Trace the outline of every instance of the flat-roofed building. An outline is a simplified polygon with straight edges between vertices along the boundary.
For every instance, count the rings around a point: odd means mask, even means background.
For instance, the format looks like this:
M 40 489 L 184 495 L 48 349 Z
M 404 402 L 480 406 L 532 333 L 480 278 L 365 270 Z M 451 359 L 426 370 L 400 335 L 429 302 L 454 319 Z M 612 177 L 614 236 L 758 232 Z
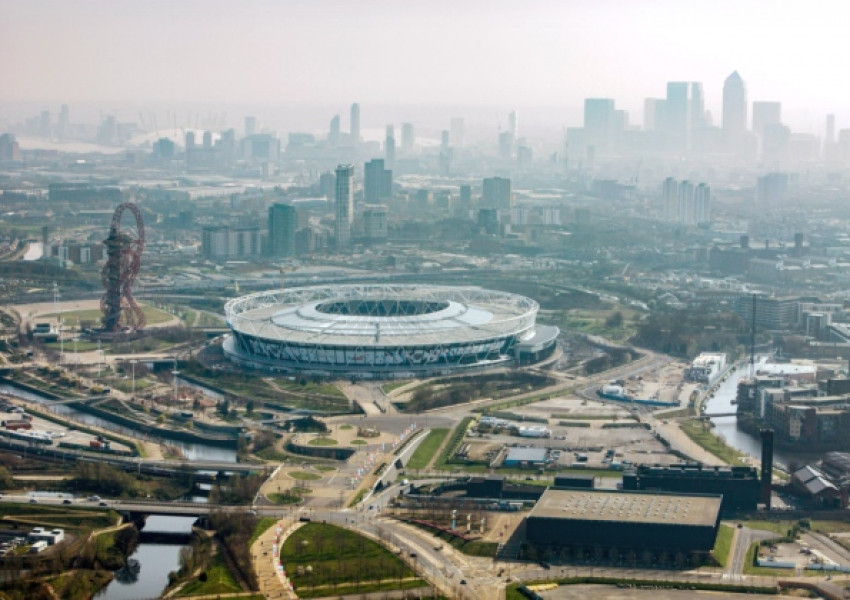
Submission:
M 626 563 L 663 564 L 697 564 L 705 558 L 714 546 L 720 519 L 721 495 L 651 493 L 604 490 L 556 489 L 548 488 L 527 517 L 526 537 L 528 544 L 540 551 L 556 552 L 582 558 Z

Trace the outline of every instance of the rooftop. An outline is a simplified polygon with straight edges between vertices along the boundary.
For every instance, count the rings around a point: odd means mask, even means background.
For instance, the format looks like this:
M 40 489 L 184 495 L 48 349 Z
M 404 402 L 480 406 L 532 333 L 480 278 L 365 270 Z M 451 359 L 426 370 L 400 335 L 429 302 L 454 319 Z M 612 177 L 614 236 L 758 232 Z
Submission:
M 602 490 L 554 489 L 550 488 L 545 491 L 532 510 L 529 517 L 573 519 L 595 521 L 628 521 L 632 522 L 704 526 L 713 526 L 717 521 L 722 499 L 721 495 L 690 495 Z
M 511 448 L 505 460 L 508 461 L 533 462 L 544 462 L 547 457 L 547 449 L 543 448 L 527 448 L 520 447 L 516 448 Z

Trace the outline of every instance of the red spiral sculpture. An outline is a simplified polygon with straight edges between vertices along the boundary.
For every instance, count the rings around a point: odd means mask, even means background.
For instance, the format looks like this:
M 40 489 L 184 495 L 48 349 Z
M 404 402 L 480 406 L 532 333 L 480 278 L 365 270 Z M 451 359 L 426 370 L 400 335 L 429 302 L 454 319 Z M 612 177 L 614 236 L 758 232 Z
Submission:
M 107 259 L 102 272 L 102 282 L 106 292 L 101 299 L 100 306 L 103 313 L 102 322 L 103 330 L 107 332 L 117 332 L 125 330 L 135 331 L 143 328 L 147 322 L 143 312 L 131 294 L 131 287 L 139 272 L 145 241 L 144 227 L 141 214 L 137 206 L 131 203 L 123 203 L 117 207 L 113 215 L 108 238 L 103 242 L 106 247 Z M 126 209 L 135 216 L 137 237 L 133 237 L 120 229 L 121 216 Z

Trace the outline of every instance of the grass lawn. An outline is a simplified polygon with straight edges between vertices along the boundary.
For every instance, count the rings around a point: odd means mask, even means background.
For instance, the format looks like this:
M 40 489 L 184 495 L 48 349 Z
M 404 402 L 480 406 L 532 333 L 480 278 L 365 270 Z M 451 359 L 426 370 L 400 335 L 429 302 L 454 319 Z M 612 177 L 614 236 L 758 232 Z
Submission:
M 259 520 L 249 540 L 248 545 L 249 547 L 268 529 L 276 524 L 278 520 L 277 518 L 269 517 L 261 517 Z
M 414 452 L 407 466 L 410 469 L 425 469 L 433 457 L 444 441 L 450 430 L 441 428 L 431 430 L 426 438 L 422 441 Z
M 351 425 L 345 424 L 345 425 L 338 426 L 340 430 L 349 430 L 353 429 L 353 426 Z
M 325 437 L 320 437 L 308 441 L 308 445 L 321 446 L 334 446 L 339 444 L 336 439 Z
M 94 508 L 80 508 L 65 506 L 55 506 L 9 503 L 4 503 L 0 509 L 0 527 L 5 528 L 7 524 L 16 523 L 25 525 L 30 528 L 34 526 L 57 527 L 68 529 L 99 529 L 113 526 L 117 522 L 118 516 L 114 511 Z
M 242 591 L 236 580 L 227 567 L 225 562 L 220 554 L 216 554 L 213 558 L 211 563 L 208 569 L 202 573 L 200 577 L 193 579 L 184 586 L 176 596 L 180 597 L 199 595 L 208 595 L 233 593 Z M 202 581 L 204 573 L 207 577 Z
M 726 463 L 733 466 L 747 466 L 746 462 L 742 460 L 743 454 L 725 444 L 723 441 L 712 433 L 711 429 L 704 429 L 701 422 L 693 421 L 682 421 L 680 424 L 681 430 L 693 441 L 698 445 L 707 451 L 716 456 Z
M 291 478 L 299 480 L 308 481 L 316 480 L 321 479 L 321 476 L 316 474 L 302 471 L 296 471 L 288 473 Z
M 366 441 L 362 439 L 355 439 L 350 442 L 350 445 L 367 445 Z
M 296 504 L 302 501 L 303 497 L 297 495 L 284 493 L 272 493 L 267 495 L 267 498 L 276 504 L 281 505 L 287 505 Z
M 55 319 L 62 318 L 67 325 L 75 325 L 77 321 L 90 321 L 99 322 L 103 316 L 101 309 L 91 309 L 89 310 L 74 310 L 57 313 L 52 313 L 38 316 L 41 318 L 50 319 Z M 140 306 L 149 326 L 162 323 L 172 320 L 175 316 L 146 304 L 140 303 Z
M 727 525 L 721 525 L 719 529 L 712 555 L 719 565 L 725 567 L 727 562 L 734 534 L 734 529 Z
M 845 533 L 850 532 L 850 523 L 841 521 L 834 521 L 812 520 L 810 522 L 810 530 L 825 534 L 834 533 Z
M 332 471 L 336 471 L 337 469 L 338 468 L 332 466 L 326 465 L 318 465 L 314 467 L 314 468 L 319 471 L 327 472 Z
M 384 394 L 388 394 L 393 391 L 410 383 L 410 381 L 402 381 L 398 382 L 394 382 L 385 384 L 381 386 L 381 389 Z
M 281 561 L 296 590 L 299 597 L 314 597 L 337 596 L 343 593 L 361 593 L 417 587 L 422 584 L 415 576 L 412 570 L 396 556 L 375 542 L 352 531 L 328 524 L 311 522 L 293 532 L 286 540 L 281 549 Z
M 761 520 L 749 520 L 742 523 L 749 528 L 773 532 L 779 537 L 785 537 L 788 533 L 796 523 L 796 521 L 784 520 L 771 521 Z

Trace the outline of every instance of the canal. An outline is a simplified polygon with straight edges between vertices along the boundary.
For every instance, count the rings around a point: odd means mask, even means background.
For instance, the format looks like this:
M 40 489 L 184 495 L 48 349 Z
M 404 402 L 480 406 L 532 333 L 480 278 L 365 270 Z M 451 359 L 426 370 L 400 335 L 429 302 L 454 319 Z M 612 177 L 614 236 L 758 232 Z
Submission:
M 4 383 L 0 383 L 0 392 L 30 401 L 37 402 L 56 414 L 83 424 L 108 430 L 125 436 L 148 441 L 150 437 L 138 431 L 112 422 L 97 416 L 88 414 L 65 405 L 57 405 L 50 399 L 35 393 Z M 169 439 L 164 434 L 162 439 L 170 445 L 180 449 L 188 461 L 203 461 L 236 462 L 236 449 L 226 448 L 200 443 L 193 443 Z
M 160 598 L 164 589 L 168 582 L 168 573 L 179 569 L 179 556 L 181 545 L 173 544 L 141 543 L 130 558 L 138 562 L 138 570 L 126 568 L 116 573 L 112 582 L 95 597 L 101 600 L 135 600 Z M 156 516 L 149 516 L 144 527 L 144 532 L 189 533 L 196 517 Z
M 711 418 L 714 425 L 713 432 L 730 446 L 742 452 L 759 460 L 761 459 L 761 443 L 758 437 L 738 429 L 736 416 Z M 735 371 L 730 373 L 727 379 L 719 385 L 713 397 L 707 399 L 705 413 L 710 414 L 736 412 L 737 407 L 734 402 L 737 396 L 737 388 L 739 380 L 747 378 L 749 370 L 748 364 L 738 363 Z M 774 461 L 777 465 L 786 470 L 788 465 L 795 460 L 799 461 L 801 457 L 796 457 L 785 452 L 774 449 Z M 766 362 L 767 358 L 759 358 L 757 365 Z

